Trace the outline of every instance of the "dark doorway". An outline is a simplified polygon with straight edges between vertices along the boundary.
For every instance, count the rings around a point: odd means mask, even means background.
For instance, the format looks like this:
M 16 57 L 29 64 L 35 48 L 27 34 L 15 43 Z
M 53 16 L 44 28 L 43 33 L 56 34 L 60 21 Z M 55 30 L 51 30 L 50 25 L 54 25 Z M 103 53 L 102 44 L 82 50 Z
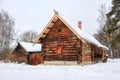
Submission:
M 27 55 L 27 63 L 30 64 L 31 64 L 30 59 L 30 55 Z

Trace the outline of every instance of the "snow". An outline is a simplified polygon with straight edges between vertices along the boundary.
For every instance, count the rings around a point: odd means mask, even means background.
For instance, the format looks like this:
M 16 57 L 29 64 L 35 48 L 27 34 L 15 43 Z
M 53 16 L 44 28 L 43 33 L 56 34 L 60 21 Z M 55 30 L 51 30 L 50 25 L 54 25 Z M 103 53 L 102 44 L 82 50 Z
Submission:
M 116 26 L 120 26 L 120 21 L 118 21 Z
M 108 62 L 106 63 L 99 63 L 90 65 L 80 66 L 82 65 L 76 66 L 78 65 L 68 66 L 63 66 L 47 65 L 39 65 L 35 66 L 27 65 L 23 63 L 22 64 L 12 63 L 8 63 L 0 62 L 0 80 L 120 80 L 120 59 L 112 59 L 114 60 L 108 59 Z
M 38 44 L 34 43 L 36 44 L 25 42 L 17 42 L 28 52 L 40 52 L 42 47 L 41 48 L 41 44 Z
M 80 30 L 76 29 L 76 30 L 80 35 L 80 36 L 89 42 L 95 44 L 99 47 L 102 47 L 108 49 L 107 47 L 103 45 L 99 42 L 91 35 L 83 30 Z
M 59 13 L 59 15 L 58 13 L 59 17 L 63 19 L 64 20 L 66 20 L 63 22 L 67 23 L 67 25 L 71 26 L 68 28 L 70 28 L 76 32 L 78 32 L 75 34 L 77 34 L 85 40 L 98 46 L 98 47 L 102 47 L 106 49 L 110 49 L 108 48 L 107 47 L 103 45 L 98 41 L 89 33 L 84 30 L 77 27 L 77 23 L 78 25 L 77 21 L 73 20 L 75 19 L 71 20 L 63 15 L 64 14 Z
M 115 18 L 116 14 L 115 12 L 111 17 L 112 18 L 110 19 Z

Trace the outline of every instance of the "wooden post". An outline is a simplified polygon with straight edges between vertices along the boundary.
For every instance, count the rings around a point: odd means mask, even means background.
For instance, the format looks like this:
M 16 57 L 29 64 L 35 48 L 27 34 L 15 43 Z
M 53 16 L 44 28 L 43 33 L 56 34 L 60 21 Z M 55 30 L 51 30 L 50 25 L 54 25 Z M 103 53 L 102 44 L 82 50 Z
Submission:
M 102 62 L 106 62 L 107 61 L 106 50 L 104 48 L 103 51 Z

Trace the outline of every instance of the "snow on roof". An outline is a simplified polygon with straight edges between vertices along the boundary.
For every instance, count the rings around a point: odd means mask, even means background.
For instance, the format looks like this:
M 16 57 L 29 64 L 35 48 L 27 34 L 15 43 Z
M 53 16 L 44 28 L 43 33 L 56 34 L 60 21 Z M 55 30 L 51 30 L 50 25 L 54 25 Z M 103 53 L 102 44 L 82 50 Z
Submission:
M 120 26 L 120 21 L 118 21 L 117 24 L 117 26 Z
M 99 46 L 97 47 L 101 47 L 107 49 L 109 49 L 107 47 L 103 45 L 98 41 L 89 33 L 82 29 L 78 28 L 77 24 L 79 24 L 76 22 L 79 22 L 73 19 L 72 20 L 66 17 L 61 13 L 60 12 L 58 13 L 59 12 L 55 13 L 51 19 L 50 19 L 48 23 L 39 36 L 36 40 L 35 42 L 37 42 L 40 37 L 42 37 L 43 34 L 46 30 L 48 33 L 47 28 L 48 27 L 50 27 L 50 25 L 56 16 L 57 17 L 71 30 L 78 38 L 79 38 L 93 44 Z
M 17 42 L 28 52 L 40 52 L 42 47 L 41 44 L 38 44 L 34 43 L 36 44 L 25 42 Z
M 65 20 L 65 24 L 66 22 L 68 26 L 69 24 L 69 28 L 72 28 L 73 31 L 74 29 L 75 33 L 76 31 L 79 36 L 80 37 L 85 40 L 98 46 L 98 47 L 102 47 L 106 49 L 109 49 L 107 47 L 103 45 L 98 41 L 89 33 L 82 29 L 78 28 L 77 24 L 78 23 L 73 20 L 68 19 L 68 18 L 61 14 L 59 14 L 58 17 L 59 17 L 64 20 Z

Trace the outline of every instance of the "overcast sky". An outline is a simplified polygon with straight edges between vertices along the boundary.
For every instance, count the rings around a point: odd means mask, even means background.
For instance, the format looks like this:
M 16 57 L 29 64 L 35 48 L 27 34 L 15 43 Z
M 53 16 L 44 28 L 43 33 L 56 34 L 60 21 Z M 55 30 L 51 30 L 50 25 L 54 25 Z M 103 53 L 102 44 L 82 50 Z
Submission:
M 72 20 L 76 20 L 76 28 L 77 26 L 77 21 L 82 21 L 82 23 L 83 29 L 84 29 L 88 32 L 92 34 L 96 32 L 98 27 L 97 19 L 99 15 L 98 9 L 99 9 L 101 4 L 105 3 L 107 7 L 110 7 L 111 5 L 111 0 L 0 0 L 1 4 L 0 2 L 0 8 L 5 10 L 6 11 L 14 18 L 15 24 L 15 30 L 19 32 L 18 33 L 30 30 L 38 31 L 36 32 L 40 33 L 41 31 L 45 26 L 48 22 L 49 20 L 54 14 L 53 10 L 55 9 L 59 12 L 63 14 L 68 18 Z

